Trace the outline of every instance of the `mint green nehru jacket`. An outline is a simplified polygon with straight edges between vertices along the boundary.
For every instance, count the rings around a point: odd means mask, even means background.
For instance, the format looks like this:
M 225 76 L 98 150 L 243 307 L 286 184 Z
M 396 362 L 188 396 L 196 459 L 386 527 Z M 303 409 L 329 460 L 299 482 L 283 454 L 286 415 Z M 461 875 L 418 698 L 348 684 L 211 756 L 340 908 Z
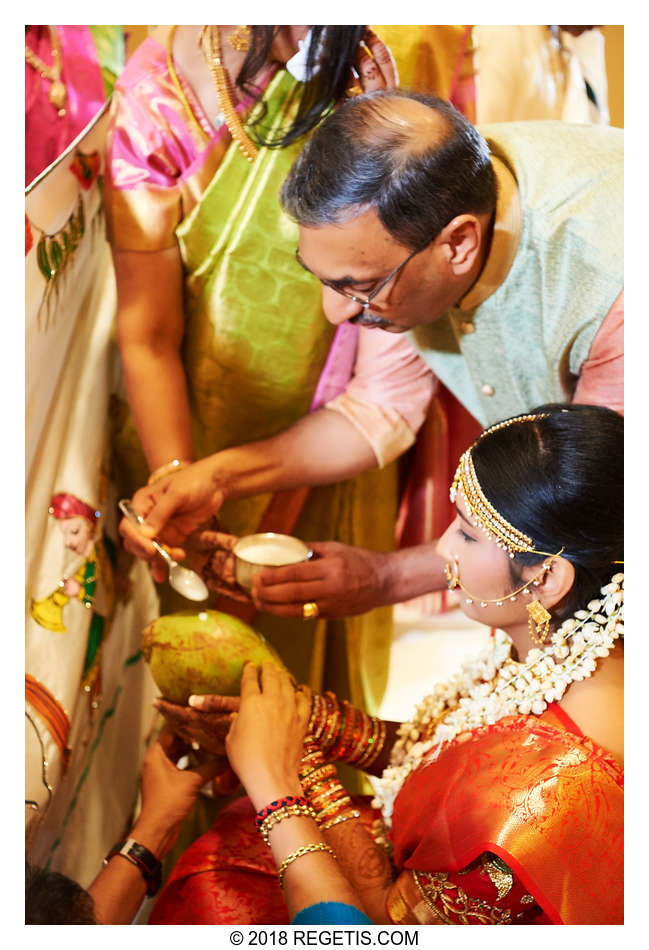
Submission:
M 569 400 L 595 335 L 623 286 L 623 131 L 611 128 L 570 125 L 551 120 L 488 125 L 480 129 L 492 152 L 498 183 L 498 201 L 492 247 L 478 282 L 460 303 L 438 320 L 411 331 L 414 342 L 433 371 L 484 426 L 544 403 Z

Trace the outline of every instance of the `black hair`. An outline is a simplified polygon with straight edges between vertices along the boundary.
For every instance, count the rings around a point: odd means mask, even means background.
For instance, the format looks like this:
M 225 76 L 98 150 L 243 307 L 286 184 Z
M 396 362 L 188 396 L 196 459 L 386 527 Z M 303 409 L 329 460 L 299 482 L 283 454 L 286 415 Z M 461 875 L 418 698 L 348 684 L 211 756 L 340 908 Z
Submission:
M 483 493 L 495 509 L 516 528 L 532 538 L 536 549 L 553 554 L 564 548 L 562 555 L 575 566 L 575 581 L 570 591 L 552 613 L 561 620 L 587 605 L 623 566 L 613 563 L 624 559 L 623 525 L 624 423 L 620 415 L 605 407 L 570 404 L 548 404 L 532 410 L 530 414 L 548 413 L 543 419 L 517 422 L 491 432 L 477 441 L 472 450 L 473 465 Z M 519 553 L 510 564 L 521 566 L 534 565 L 544 560 L 543 554 Z M 512 586 L 520 586 L 520 576 L 512 571 Z
M 248 127 L 252 137 L 259 145 L 272 148 L 282 148 L 311 131 L 334 107 L 343 97 L 352 77 L 351 70 L 365 29 L 364 25 L 346 26 L 332 26 L 316 25 L 311 27 L 310 40 L 307 53 L 306 70 L 307 80 L 301 84 L 296 114 L 289 126 L 278 133 L 271 134 L 263 128 L 267 110 L 262 107 L 253 121 Z M 267 60 L 272 44 L 280 26 L 251 26 L 250 47 L 236 79 L 236 85 L 248 94 L 257 97 L 261 91 L 252 83 L 252 79 L 259 71 Z
M 77 883 L 63 874 L 50 870 L 33 866 L 26 862 L 25 873 L 25 924 L 96 924 L 94 905 L 91 895 Z
M 348 100 L 313 133 L 282 186 L 280 198 L 285 211 L 301 225 L 315 227 L 339 222 L 362 209 L 374 208 L 385 228 L 399 243 L 413 250 L 422 249 L 458 214 L 492 212 L 496 206 L 497 188 L 487 144 L 474 126 L 449 103 L 441 99 L 401 90 L 391 90 L 365 94 Z M 398 106 L 405 98 L 428 106 L 436 115 L 421 113 L 416 122 L 404 120 L 406 113 Z

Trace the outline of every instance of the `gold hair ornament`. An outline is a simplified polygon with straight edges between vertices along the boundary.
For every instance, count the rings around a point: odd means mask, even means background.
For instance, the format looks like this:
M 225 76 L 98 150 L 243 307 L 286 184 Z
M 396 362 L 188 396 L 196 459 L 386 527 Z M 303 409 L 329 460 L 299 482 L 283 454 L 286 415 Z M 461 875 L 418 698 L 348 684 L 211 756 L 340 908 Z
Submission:
M 559 554 L 536 550 L 533 539 L 509 523 L 491 504 L 483 493 L 474 469 L 472 458 L 472 451 L 476 444 L 489 434 L 519 422 L 530 422 L 547 417 L 548 413 L 521 415 L 497 424 L 485 430 L 480 436 L 461 456 L 450 490 L 450 501 L 455 503 L 458 490 L 463 494 L 472 523 L 483 531 L 489 539 L 508 552 L 510 559 L 517 553 L 535 553 L 545 556 L 555 557 Z

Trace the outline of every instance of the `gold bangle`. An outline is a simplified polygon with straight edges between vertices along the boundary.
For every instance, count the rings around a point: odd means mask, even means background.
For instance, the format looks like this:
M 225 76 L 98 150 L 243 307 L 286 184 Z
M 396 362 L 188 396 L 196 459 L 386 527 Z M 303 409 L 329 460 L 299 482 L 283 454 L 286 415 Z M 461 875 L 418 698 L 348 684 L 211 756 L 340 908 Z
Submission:
M 363 763 L 362 767 L 365 771 L 376 762 L 384 747 L 387 734 L 387 728 L 384 720 L 378 720 L 378 725 L 377 734 L 374 739 L 368 755 Z
M 182 460 L 175 458 L 159 467 L 152 472 L 148 478 L 147 485 L 151 486 L 164 477 L 189 466 L 194 463 L 188 460 Z
M 351 819 L 360 818 L 360 811 L 354 810 L 348 813 L 344 813 L 321 824 L 320 825 L 320 830 L 325 831 L 339 824 L 347 821 Z
M 302 788 L 305 793 L 314 789 L 315 786 L 329 779 L 337 777 L 336 769 L 333 764 L 325 764 L 325 765 L 317 767 L 300 777 Z
M 335 859 L 336 855 L 331 847 L 323 842 L 317 843 L 313 842 L 298 849 L 287 856 L 278 868 L 278 880 L 280 887 L 283 887 L 283 880 L 285 872 L 289 865 L 298 858 L 312 852 L 317 852 L 321 851 L 330 853 Z
M 279 809 L 266 817 L 259 828 L 266 845 L 270 845 L 269 836 L 270 832 L 275 825 L 287 818 L 304 816 L 315 820 L 315 813 L 309 805 L 299 804 L 292 804 Z
M 362 769 L 369 765 L 375 756 L 376 746 L 380 733 L 380 720 L 371 716 L 370 720 L 371 724 L 370 733 L 366 739 L 364 748 L 361 754 L 354 763 L 357 768 Z
M 353 804 L 350 798 L 345 792 L 344 794 L 320 808 L 315 806 L 317 818 L 317 822 L 326 821 L 328 817 L 331 818 Z

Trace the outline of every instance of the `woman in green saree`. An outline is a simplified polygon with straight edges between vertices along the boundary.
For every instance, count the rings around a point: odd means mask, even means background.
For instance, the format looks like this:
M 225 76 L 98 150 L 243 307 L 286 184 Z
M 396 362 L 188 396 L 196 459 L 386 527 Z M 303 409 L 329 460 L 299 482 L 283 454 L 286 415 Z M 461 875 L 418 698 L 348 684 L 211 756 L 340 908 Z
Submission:
M 117 329 L 130 413 L 122 393 L 114 401 L 115 476 L 120 494 L 130 495 L 146 482 L 167 476 L 197 458 L 279 433 L 319 405 L 337 412 L 353 430 L 363 432 L 374 461 L 383 467 L 335 485 L 226 501 L 219 515 L 234 535 L 266 530 L 292 532 L 306 540 L 324 537 L 380 550 L 392 548 L 397 495 L 395 466 L 388 464 L 413 441 L 431 395 L 431 378 L 407 342 L 359 328 L 334 341 L 334 331 L 322 315 L 319 283 L 295 264 L 296 228 L 280 210 L 276 194 L 307 133 L 349 88 L 353 63 L 367 90 L 395 84 L 396 76 L 389 52 L 365 27 L 313 27 L 307 37 L 308 27 L 161 27 L 136 50 L 116 85 L 108 144 L 106 211 L 118 286 Z M 325 683 L 371 709 L 380 701 L 385 682 L 391 626 L 389 609 L 338 624 L 341 635 L 328 638 L 325 623 L 316 619 L 287 624 L 262 614 L 253 622 L 275 645 L 298 678 L 322 689 L 325 665 L 337 674 Z M 362 365 L 385 365 L 382 414 L 367 405 Z

